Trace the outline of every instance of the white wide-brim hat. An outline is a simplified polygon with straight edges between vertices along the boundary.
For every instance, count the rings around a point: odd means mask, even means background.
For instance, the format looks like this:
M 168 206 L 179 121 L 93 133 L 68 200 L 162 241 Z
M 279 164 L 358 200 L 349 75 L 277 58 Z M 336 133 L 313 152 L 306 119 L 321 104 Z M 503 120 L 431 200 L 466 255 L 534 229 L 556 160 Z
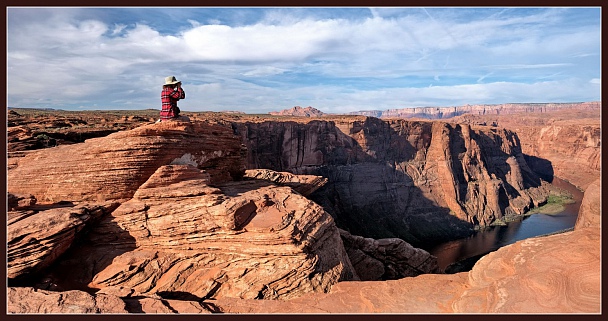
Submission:
M 163 85 L 171 85 L 176 84 L 181 82 L 176 79 L 175 76 L 170 76 L 165 78 L 165 84 Z

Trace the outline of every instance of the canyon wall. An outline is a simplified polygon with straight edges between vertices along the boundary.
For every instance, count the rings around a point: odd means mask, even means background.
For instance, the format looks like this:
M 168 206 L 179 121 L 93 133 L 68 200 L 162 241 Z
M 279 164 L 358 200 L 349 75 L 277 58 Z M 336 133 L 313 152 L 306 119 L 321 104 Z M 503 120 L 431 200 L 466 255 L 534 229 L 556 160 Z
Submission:
M 500 249 L 481 259 L 470 272 L 451 274 L 425 274 L 436 272 L 436 261 L 426 253 L 396 238 L 367 239 L 337 228 L 326 210 L 305 197 L 312 197 L 327 202 L 331 215 L 360 215 L 370 225 L 406 222 L 413 237 L 424 227 L 439 236 L 454 235 L 450 230 L 467 230 L 476 222 L 488 222 L 494 214 L 511 216 L 545 198 L 543 183 L 528 169 L 517 135 L 505 129 L 443 123 L 369 120 L 356 121 L 232 123 L 232 127 L 196 123 L 164 122 L 72 145 L 31 152 L 15 160 L 8 171 L 7 264 L 10 279 L 7 289 L 7 313 L 504 313 L 601 313 L 600 181 L 596 179 L 586 190 L 575 231 L 521 241 Z M 364 210 L 387 206 L 391 201 L 402 202 L 392 207 L 395 217 L 365 216 Z M 269 164 L 294 173 L 326 173 L 325 177 L 244 169 Z M 19 278 L 36 276 L 36 284 L 19 285 Z M 403 276 L 419 275 L 390 281 L 360 282 Z M 244 153 L 241 142 L 257 148 Z M 438 231 L 430 225 L 449 224 Z M 382 193 L 390 194 L 390 201 L 379 198 Z M 474 209 L 483 215 L 473 216 L 468 212 Z M 356 206 L 342 208 L 351 202 Z
M 468 115 L 455 118 L 454 122 L 470 124 L 491 124 L 495 127 L 504 127 L 517 133 L 521 143 L 521 147 L 529 166 L 545 179 L 549 181 L 555 176 L 568 181 L 583 191 L 592 182 L 600 176 L 601 148 L 601 118 L 599 109 L 588 110 L 572 109 L 566 109 L 540 114 L 527 114 L 523 113 L 506 115 L 488 115 L 484 116 L 476 115 Z
M 556 176 L 566 180 L 583 190 L 592 182 L 600 176 L 601 158 L 601 127 L 598 120 L 586 122 L 573 123 L 573 121 L 559 121 L 540 127 L 529 127 L 518 126 L 517 132 L 521 138 L 522 146 L 528 161 L 539 174 L 550 180 L 551 176 Z
M 547 192 L 546 184 L 526 165 L 516 133 L 503 129 L 473 128 L 469 126 L 437 122 L 395 120 L 385 121 L 374 118 L 359 120 L 311 121 L 306 123 L 287 121 L 233 123 L 234 131 L 240 135 L 248 150 L 247 168 L 264 168 L 301 174 L 319 175 L 328 179 L 328 183 L 310 196 L 331 213 L 338 225 L 354 234 L 377 238 L 401 238 L 414 245 L 468 236 L 476 225 L 484 226 L 522 213 L 546 200 Z
M 435 119 L 443 119 L 450 118 L 466 114 L 481 115 L 493 115 L 523 113 L 544 113 L 552 111 L 567 109 L 591 110 L 600 108 L 600 102 L 582 102 L 580 103 L 521 103 L 499 104 L 492 105 L 488 104 L 478 105 L 470 105 L 450 107 L 419 107 L 395 109 L 390 109 L 382 111 L 378 110 L 350 112 L 351 115 L 361 115 L 382 118 L 412 118 Z

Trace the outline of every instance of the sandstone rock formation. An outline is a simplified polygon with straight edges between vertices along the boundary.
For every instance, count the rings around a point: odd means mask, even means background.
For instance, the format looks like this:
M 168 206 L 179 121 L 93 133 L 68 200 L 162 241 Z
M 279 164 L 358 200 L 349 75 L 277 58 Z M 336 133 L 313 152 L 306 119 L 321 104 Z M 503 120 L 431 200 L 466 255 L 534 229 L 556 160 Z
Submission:
M 357 269 L 369 272 L 362 279 L 376 278 L 384 267 L 382 279 L 421 263 L 432 271 L 433 259 L 414 249 L 413 258 L 401 256 L 412 249 L 399 240 L 377 240 L 362 238 L 337 229 L 328 213 L 302 195 L 331 195 L 328 209 L 336 213 L 355 213 L 341 218 L 357 220 L 355 208 L 386 208 L 392 200 L 402 201 L 411 233 L 442 223 L 445 230 L 458 229 L 457 204 L 465 215 L 476 206 L 492 208 L 491 191 L 497 185 L 499 209 L 507 214 L 541 198 L 544 190 L 522 160 L 518 137 L 508 130 L 440 123 L 385 121 L 370 120 L 360 121 L 260 124 L 254 125 L 166 122 L 90 140 L 83 143 L 25 153 L 9 166 L 7 235 L 9 282 L 7 293 L 8 313 L 445 313 L 600 313 L 600 181 L 588 185 L 575 231 L 530 239 L 502 248 L 481 259 L 471 271 L 449 275 L 427 274 L 380 282 L 357 282 Z M 247 164 L 282 164 L 271 170 L 244 171 L 242 137 L 252 138 L 253 146 L 267 146 L 247 155 Z M 340 197 L 352 196 L 353 208 L 339 209 Z M 328 183 L 318 176 L 292 176 L 296 173 L 322 173 Z M 389 228 L 400 221 L 372 220 Z M 220 148 L 231 151 L 228 157 L 216 156 Z M 442 180 L 451 179 L 457 187 L 442 186 Z M 373 198 L 389 191 L 389 201 Z M 452 213 L 429 219 L 433 212 Z M 437 160 L 425 165 L 430 156 Z M 242 138 L 232 136 L 233 128 Z
M 269 112 L 270 115 L 292 116 L 305 117 L 318 117 L 323 115 L 325 114 L 321 111 L 317 109 L 310 106 L 305 108 L 298 106 L 293 107 L 293 108 L 280 111 Z
M 81 144 L 64 145 L 28 153 L 26 157 L 19 158 L 8 173 L 8 191 L 14 194 L 33 194 L 38 202 L 81 201 L 100 202 L 104 201 L 130 198 L 139 186 L 143 184 L 160 166 L 168 164 L 192 164 L 201 169 L 206 169 L 212 181 L 221 181 L 241 175 L 243 170 L 242 155 L 244 151 L 239 141 L 226 126 L 184 122 L 164 122 L 143 126 L 132 130 L 119 132 L 103 137 L 90 139 Z
M 251 169 L 245 171 L 244 178 L 246 178 L 269 181 L 282 186 L 288 186 L 304 196 L 308 196 L 323 186 L 327 183 L 327 179 L 320 176 L 310 175 L 297 175 L 287 172 L 278 172 L 266 169 Z
M 165 299 L 154 297 L 136 296 L 124 291 L 108 291 L 112 293 L 104 293 L 100 291 L 95 294 L 91 294 L 83 291 L 75 290 L 60 292 L 35 289 L 30 287 L 8 288 L 7 294 L 8 304 L 7 313 L 12 314 L 121 314 L 131 313 L 164 314 L 176 313 L 191 314 L 207 314 L 218 311 L 211 303 L 203 303 L 192 301 Z
M 550 182 L 554 176 L 568 181 L 583 190 L 600 175 L 601 135 L 600 108 L 585 109 L 569 108 L 541 113 L 524 113 L 504 115 L 468 115 L 455 118 L 454 122 L 472 124 L 491 124 L 508 129 L 517 133 L 521 143 L 521 147 L 527 162 L 532 169 Z
M 226 313 L 494 313 L 600 314 L 601 310 L 601 288 L 600 225 L 593 223 L 583 227 L 577 225 L 574 231 L 545 237 L 530 238 L 502 248 L 482 258 L 471 271 L 448 275 L 428 274 L 398 280 L 379 282 L 342 282 L 332 288 L 329 294 L 303 296 L 286 302 L 222 299 L 214 302 L 219 309 Z M 593 222 L 598 220 L 587 217 L 599 217 L 599 184 L 592 184 L 585 193 L 585 202 L 592 205 L 580 213 L 583 221 Z
M 282 187 L 264 179 L 233 180 L 244 175 L 242 145 L 229 126 L 173 121 L 149 125 L 76 144 L 36 151 L 19 159 L 9 174 L 8 191 L 13 195 L 27 195 L 21 192 L 28 190 L 40 204 L 9 213 L 9 277 L 12 282 L 30 283 L 37 278 L 39 288 L 59 291 L 74 290 L 93 291 L 121 287 L 149 297 L 158 296 L 164 299 L 229 297 L 268 299 L 288 299 L 312 291 L 328 291 L 337 281 L 358 279 L 345 251 L 333 219 L 318 205 L 286 186 Z M 278 173 L 269 176 L 286 185 L 294 184 L 306 193 L 322 185 L 323 178 Z
M 91 246 L 75 253 L 74 257 L 86 258 L 71 269 L 88 271 L 81 279 L 86 282 L 86 275 L 95 275 L 88 285 L 94 289 L 120 285 L 142 293 L 189 293 L 199 298 L 228 297 L 280 299 L 295 297 L 310 291 L 326 291 L 339 280 L 356 278 L 342 245 L 338 232 L 330 216 L 318 205 L 293 192 L 287 187 L 277 187 L 262 181 L 224 183 L 213 187 L 208 186 L 209 176 L 188 165 L 162 166 L 137 192 L 132 199 L 124 203 L 101 222 L 91 232 L 88 240 Z M 111 262 L 100 260 L 109 249 L 119 247 L 134 247 L 134 249 L 114 257 Z
M 401 239 L 396 238 L 379 240 L 353 235 L 344 230 L 340 230 L 340 234 L 350 260 L 354 267 L 359 277 L 363 281 L 388 280 L 416 276 L 422 274 L 435 273 L 439 273 L 439 269 L 437 263 L 437 259 L 424 250 L 415 248 Z
M 146 123 L 154 123 L 154 117 L 158 117 L 158 111 L 154 110 L 140 111 L 140 115 L 125 115 L 119 111 L 96 111 L 74 112 L 58 110 L 47 110 L 24 108 L 20 108 L 18 113 L 15 109 L 10 109 L 7 115 L 7 145 L 10 158 L 16 152 L 50 147 L 58 145 L 78 143 L 91 138 L 102 137 L 121 130 L 131 129 Z
M 7 217 L 7 277 L 17 279 L 22 276 L 41 273 L 53 263 L 61 255 L 66 252 L 80 235 L 84 229 L 96 222 L 99 218 L 115 209 L 119 204 L 108 201 L 107 203 L 98 205 L 81 204 L 77 206 L 62 207 L 60 204 L 47 209 L 43 208 L 37 209 L 33 206 L 21 210 L 9 211 Z
M 362 115 L 380 118 L 411 118 L 434 119 L 446 119 L 466 114 L 481 115 L 500 115 L 518 113 L 545 113 L 551 111 L 566 109 L 571 109 L 588 110 L 600 108 L 600 102 L 582 102 L 580 103 L 520 103 L 500 104 L 490 105 L 486 104 L 482 105 L 470 105 L 451 107 L 420 107 L 396 109 L 392 109 L 381 111 L 377 110 L 352 112 L 351 115 Z
M 575 229 L 592 228 L 601 228 L 601 187 L 600 180 L 598 179 L 590 184 L 585 192 L 580 208 L 578 217 L 575 225 Z
M 518 126 L 517 130 L 521 137 L 522 147 L 530 161 L 538 172 L 548 177 L 555 176 L 566 180 L 584 190 L 600 175 L 601 145 L 601 135 L 600 118 L 590 121 L 557 121 L 545 126 Z
M 281 122 L 235 123 L 235 128 L 248 148 L 247 167 L 316 175 L 328 178 L 328 183 L 310 197 L 333 215 L 339 226 L 357 235 L 376 238 L 401 238 L 415 246 L 426 242 L 466 236 L 470 234 L 474 225 L 488 225 L 507 216 L 519 215 L 545 201 L 548 191 L 541 180 L 526 164 L 516 134 L 504 129 L 471 128 L 467 125 L 456 125 L 447 123 L 397 120 L 386 121 L 368 117 L 362 121 L 337 121 Z

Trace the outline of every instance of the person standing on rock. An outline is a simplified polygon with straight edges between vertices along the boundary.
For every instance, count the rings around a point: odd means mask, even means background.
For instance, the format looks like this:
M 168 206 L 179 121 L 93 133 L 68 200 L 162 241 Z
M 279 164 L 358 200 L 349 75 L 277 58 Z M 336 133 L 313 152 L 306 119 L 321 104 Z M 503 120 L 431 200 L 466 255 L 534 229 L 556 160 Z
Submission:
M 165 78 L 165 84 L 163 85 L 163 89 L 161 93 L 162 108 L 160 112 L 160 117 L 159 121 L 167 120 L 171 119 L 175 119 L 179 117 L 180 110 L 177 105 L 177 101 L 185 98 L 185 93 L 181 86 L 181 81 L 178 81 L 174 76 L 170 76 Z

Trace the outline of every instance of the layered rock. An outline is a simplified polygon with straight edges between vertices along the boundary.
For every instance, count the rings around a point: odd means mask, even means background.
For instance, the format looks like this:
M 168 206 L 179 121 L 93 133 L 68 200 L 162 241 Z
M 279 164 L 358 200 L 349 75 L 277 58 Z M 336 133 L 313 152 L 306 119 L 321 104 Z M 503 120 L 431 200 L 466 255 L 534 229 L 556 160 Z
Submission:
M 377 238 L 401 238 L 414 245 L 469 235 L 474 225 L 488 225 L 509 215 L 519 215 L 545 201 L 548 192 L 539 177 L 529 169 L 525 161 L 516 134 L 507 130 L 472 128 L 466 125 L 401 120 L 383 121 L 372 117 L 361 121 L 332 121 L 235 123 L 235 129 L 241 136 L 248 149 L 247 168 L 264 168 L 301 174 L 319 175 L 327 178 L 329 183 L 310 196 L 333 215 L 339 225 L 354 234 Z
M 131 129 L 146 123 L 154 123 L 154 117 L 158 117 L 158 111 L 150 110 L 137 112 L 141 115 L 125 115 L 125 112 L 117 111 L 70 111 L 43 109 L 18 108 L 9 110 L 7 114 L 7 145 L 9 157 L 20 156 L 14 152 L 45 148 L 58 145 L 78 143 L 91 138 L 104 136 L 122 130 Z
M 242 145 L 229 126 L 173 121 L 149 125 L 76 144 L 33 152 L 21 158 L 9 173 L 9 192 L 13 195 L 25 195 L 21 191 L 29 191 L 34 199 L 43 200 L 36 210 L 24 203 L 20 212 L 11 212 L 9 224 L 9 267 L 11 282 L 19 276 L 24 284 L 37 278 L 39 288 L 60 291 L 76 289 L 92 291 L 121 287 L 146 296 L 159 296 L 167 300 L 182 296 L 198 298 L 234 297 L 266 299 L 282 299 L 295 297 L 311 291 L 328 291 L 337 281 L 357 279 L 332 218 L 318 205 L 286 186 L 276 186 L 272 179 L 308 193 L 322 185 L 324 180 L 313 176 L 296 177 L 291 174 L 266 175 L 264 179 L 232 180 L 244 175 Z M 14 197 L 15 208 L 28 197 Z M 58 155 L 71 155 L 70 159 L 62 162 Z M 33 173 L 45 173 L 36 178 Z M 49 205 L 52 200 L 61 202 Z
M 218 125 L 184 122 L 165 122 L 138 127 L 132 130 L 114 133 L 105 137 L 90 139 L 81 144 L 65 145 L 32 152 L 16 160 L 8 174 L 8 191 L 14 194 L 32 194 L 40 203 L 49 203 L 63 201 L 100 201 L 130 198 L 138 187 L 146 181 L 158 167 L 168 164 L 191 164 L 207 171 L 211 176 L 212 181 L 221 181 L 242 175 L 243 168 L 242 157 L 243 149 L 238 139 L 232 135 L 230 128 Z
M 577 124 L 570 122 L 556 122 L 547 126 L 520 128 L 522 140 L 522 147 L 528 156 L 529 161 L 540 174 L 549 178 L 556 176 L 566 180 L 584 190 L 600 175 L 601 145 L 601 128 L 598 120 L 589 123 Z
M 459 117 L 453 120 L 460 123 L 477 124 L 491 124 L 517 132 L 525 158 L 530 167 L 545 179 L 551 181 L 553 177 L 558 177 L 571 183 L 583 190 L 600 175 L 601 142 L 600 109 L 596 108 L 588 110 L 570 108 L 561 110 L 549 111 L 542 113 L 524 113 L 505 115 L 469 115 Z
M 119 204 L 111 201 L 104 204 L 99 205 L 81 204 L 77 206 L 56 205 L 49 208 L 29 206 L 21 210 L 9 211 L 7 217 L 7 277 L 11 279 L 18 279 L 23 276 L 41 273 L 52 264 L 60 256 L 65 253 L 83 232 L 87 228 L 94 224 L 99 218 L 115 209 Z
M 599 205 L 599 184 L 592 184 L 585 193 L 585 202 L 591 206 L 580 212 L 585 222 L 594 222 L 583 227 L 578 224 L 572 232 L 528 239 L 503 247 L 479 260 L 471 271 L 454 274 L 426 274 L 415 277 L 383 282 L 342 282 L 332 288 L 331 293 L 313 296 L 308 295 L 285 302 L 223 299 L 214 302 L 218 309 L 226 313 L 515 313 L 554 313 L 596 314 L 601 313 L 601 278 L 600 227 L 595 219 L 588 218 L 601 216 Z
M 297 175 L 287 172 L 278 172 L 266 169 L 251 169 L 245 171 L 244 178 L 263 180 L 275 183 L 282 186 L 289 186 L 295 191 L 307 197 L 308 196 L 323 186 L 327 183 L 327 179 L 320 176 L 312 175 Z
M 590 184 L 585 192 L 580 208 L 576 223 L 575 224 L 575 229 L 592 228 L 601 228 L 601 181 L 598 179 Z
M 331 218 L 321 207 L 286 187 L 278 187 L 263 181 L 251 181 L 224 183 L 215 187 L 208 187 L 209 175 L 189 165 L 168 165 L 162 167 L 137 191 L 132 199 L 124 203 L 101 222 L 89 233 L 88 246 L 84 246 L 67 258 L 58 270 L 72 270 L 72 278 L 92 288 L 120 286 L 145 294 L 171 295 L 177 293 L 188 293 L 198 298 L 225 297 L 280 299 L 295 297 L 310 291 L 326 291 L 339 280 L 356 278 L 345 252 L 338 232 Z
M 339 231 L 349 258 L 359 277 L 363 281 L 388 280 L 416 276 L 421 274 L 434 273 L 439 273 L 439 269 L 436 258 L 424 250 L 415 248 L 401 239 L 396 238 L 379 240 L 353 235 L 343 230 Z
M 526 240 L 500 249 L 479 261 L 472 271 L 448 275 L 429 274 L 382 282 L 342 282 L 328 286 L 342 273 L 347 274 L 348 266 L 343 250 L 333 248 L 340 240 L 327 222 L 332 220 L 322 209 L 286 186 L 280 187 L 267 180 L 231 182 L 223 175 L 213 175 L 211 166 L 204 169 L 190 162 L 171 164 L 172 160 L 159 166 L 139 185 L 128 193 L 129 197 L 109 201 L 123 204 L 85 233 L 66 251 L 42 281 L 50 291 L 27 287 L 7 289 L 8 312 L 13 313 L 203 313 L 209 312 L 244 313 L 601 313 L 600 284 L 601 263 L 599 218 L 601 211 L 599 204 L 600 184 L 592 184 L 586 193 L 580 222 L 573 232 Z M 345 147 L 333 160 L 340 160 L 340 155 L 370 160 L 362 164 L 351 164 L 351 168 L 376 165 L 366 155 L 400 155 L 406 159 L 423 160 L 429 148 L 419 153 L 402 141 L 388 140 L 390 147 L 402 144 L 403 148 L 374 149 L 387 140 L 374 140 L 369 130 L 360 134 L 363 148 L 353 151 Z M 9 231 L 17 222 L 63 206 L 67 212 L 83 204 L 63 202 L 53 205 L 38 204 L 34 200 L 45 193 L 14 192 L 19 209 L 9 216 Z M 478 156 L 488 168 L 510 165 L 503 178 L 515 187 L 520 182 L 526 186 L 526 169 L 520 163 L 518 172 L 513 161 L 504 161 L 505 153 Z M 500 142 L 501 149 L 513 151 L 504 145 L 507 135 L 485 133 L 490 139 L 470 138 L 480 146 Z M 458 141 L 463 131 L 450 124 L 444 126 L 427 125 L 432 131 L 451 132 Z M 472 152 L 451 152 L 452 166 L 461 164 L 461 158 L 478 159 L 476 154 Z M 406 141 L 430 145 L 434 138 L 424 129 L 417 139 L 411 134 Z M 473 167 L 462 166 L 464 177 L 477 177 L 484 171 L 474 172 Z M 288 291 L 300 295 L 289 300 L 264 300 L 250 299 L 258 290 L 255 298 L 288 298 Z M 366 241 L 358 249 L 378 245 L 372 253 L 379 254 L 382 242 Z M 90 285 L 100 288 L 95 294 L 72 290 L 80 286 L 90 292 Z M 30 156 L 24 156 L 18 166 L 34 166 Z M 429 170 L 428 174 L 410 175 L 423 181 L 438 171 Z M 8 188 L 27 183 L 14 176 Z M 307 165 L 310 160 L 303 151 L 296 159 Z M 248 290 L 244 289 L 249 282 L 258 282 Z M 64 216 L 44 215 L 49 220 Z M 19 242 L 29 236 L 12 238 Z M 408 174 L 419 168 L 411 165 Z M 354 128 L 346 122 L 341 128 Z M 347 144 L 354 141 L 340 136 Z M 61 233 L 51 233 L 55 240 Z M 300 269 L 309 273 L 303 278 Z M 310 146 L 300 145 L 306 152 Z M 270 177 L 290 177 L 273 174 Z
M 481 115 L 499 115 L 519 113 L 544 113 L 559 110 L 567 109 L 590 110 L 594 109 L 599 110 L 600 106 L 600 102 L 583 102 L 579 103 L 522 103 L 470 105 L 450 107 L 419 107 L 396 109 L 364 111 L 351 112 L 352 115 L 362 115 L 381 118 L 412 118 L 435 119 L 446 119 L 466 114 Z
M 132 313 L 163 314 L 179 313 L 190 314 L 207 314 L 218 311 L 212 304 L 181 300 L 165 299 L 158 297 L 150 297 L 135 295 L 128 290 L 128 294 L 123 291 L 109 291 L 110 293 L 99 292 L 94 295 L 83 291 L 75 290 L 60 292 L 35 289 L 30 287 L 21 288 L 8 288 L 7 292 L 8 306 L 7 313 L 12 314 L 120 314 Z

